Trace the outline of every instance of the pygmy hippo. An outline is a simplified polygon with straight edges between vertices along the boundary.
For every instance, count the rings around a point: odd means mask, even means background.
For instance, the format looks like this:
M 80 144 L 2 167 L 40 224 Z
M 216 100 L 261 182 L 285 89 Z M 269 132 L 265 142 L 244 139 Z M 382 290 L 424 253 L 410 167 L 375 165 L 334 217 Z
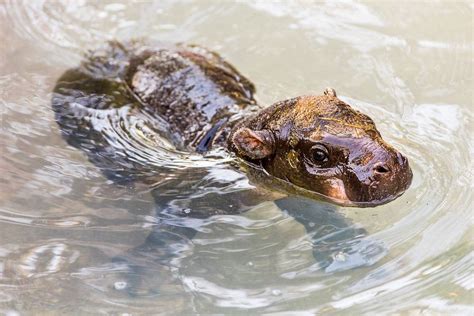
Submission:
M 177 148 L 202 153 L 218 146 L 226 147 L 246 164 L 263 173 L 269 174 L 283 190 L 325 199 L 340 205 L 366 207 L 386 203 L 400 196 L 411 185 L 412 173 L 406 157 L 384 141 L 371 118 L 353 108 L 338 98 L 334 89 L 327 88 L 322 95 L 306 95 L 278 102 L 267 108 L 260 107 L 254 99 L 255 88 L 253 84 L 217 54 L 199 46 L 179 44 L 150 46 L 140 42 L 119 43 L 111 42 L 103 49 L 91 53 L 83 64 L 79 78 L 74 72 L 66 73 L 55 88 L 55 93 L 65 95 L 80 82 L 83 91 L 68 94 L 69 101 L 54 102 L 59 124 L 65 129 L 71 128 L 71 117 L 76 116 L 86 117 L 88 108 L 103 110 L 120 107 L 121 103 L 135 103 L 134 107 L 159 120 L 164 120 L 168 125 L 170 140 Z M 115 95 L 113 102 L 106 100 L 97 93 L 98 89 L 111 89 L 110 96 Z M 83 110 L 71 111 L 71 104 L 83 104 Z M 100 100 L 91 103 L 87 93 Z

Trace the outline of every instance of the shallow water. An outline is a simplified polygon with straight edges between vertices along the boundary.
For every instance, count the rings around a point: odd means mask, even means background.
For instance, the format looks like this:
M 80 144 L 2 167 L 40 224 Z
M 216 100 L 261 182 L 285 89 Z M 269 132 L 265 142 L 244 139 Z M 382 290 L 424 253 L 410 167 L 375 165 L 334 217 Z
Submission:
M 58 313 L 206 314 L 211 313 L 253 314 L 269 313 L 388 314 L 473 314 L 472 131 L 472 103 L 473 6 L 465 3 L 368 3 L 348 2 L 336 4 L 301 2 L 292 3 L 200 1 L 114 2 L 78 1 L 3 1 L 0 5 L 0 91 L 1 110 L 0 311 L 23 314 Z M 125 40 L 138 37 L 164 41 L 197 43 L 219 52 L 257 85 L 259 103 L 267 105 L 282 99 L 308 93 L 320 93 L 327 86 L 333 86 L 343 99 L 372 117 L 385 139 L 408 156 L 415 176 L 410 189 L 400 198 L 384 206 L 366 209 L 348 208 L 327 211 L 328 205 L 299 199 L 257 202 L 249 212 L 236 215 L 217 215 L 205 220 L 189 220 L 184 224 L 200 230 L 192 240 L 174 244 L 175 238 L 158 234 L 157 197 L 166 196 L 175 206 L 213 210 L 229 207 L 235 199 L 246 199 L 250 185 L 244 176 L 227 166 L 228 154 L 218 151 L 205 158 L 178 152 L 162 140 L 150 139 L 140 124 L 128 126 L 126 134 L 117 126 L 104 124 L 104 129 L 116 133 L 136 162 L 160 169 L 154 188 L 116 185 L 79 150 L 65 143 L 51 109 L 52 89 L 63 72 L 79 63 L 83 52 L 113 38 Z M 153 241 L 162 237 L 176 247 L 171 255 Z M 306 228 L 292 217 L 297 212 L 309 217 Z

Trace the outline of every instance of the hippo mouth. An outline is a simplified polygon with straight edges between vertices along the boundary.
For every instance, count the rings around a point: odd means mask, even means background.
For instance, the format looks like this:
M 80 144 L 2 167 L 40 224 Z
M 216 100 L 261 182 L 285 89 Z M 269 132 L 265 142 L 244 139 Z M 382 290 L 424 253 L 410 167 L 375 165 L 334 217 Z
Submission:
M 359 194 L 356 195 L 352 194 L 349 197 L 343 184 L 341 186 L 333 188 L 331 192 L 327 195 L 325 195 L 330 201 L 334 203 L 342 206 L 359 207 L 363 208 L 366 207 L 373 207 L 385 204 L 391 202 L 399 197 L 407 190 L 410 185 L 411 181 L 411 176 L 410 181 L 400 186 L 396 186 L 394 190 L 387 191 L 376 186 L 368 186 L 368 188 Z
M 407 162 L 393 177 L 384 181 L 376 180 L 368 181 L 368 183 L 364 183 L 359 181 L 350 181 L 350 179 L 345 181 L 338 179 L 331 179 L 329 187 L 324 195 L 328 197 L 332 202 L 340 205 L 358 207 L 373 207 L 385 204 L 401 196 L 409 187 L 412 181 L 413 175 Z
M 318 199 L 345 207 L 352 207 L 365 208 L 374 207 L 389 203 L 402 195 L 409 187 L 410 183 L 407 183 L 404 187 L 396 190 L 395 192 L 381 195 L 378 190 L 370 190 L 365 194 L 358 195 L 353 198 L 348 197 L 345 186 L 342 184 L 334 187 L 326 194 L 316 192 L 305 189 L 304 188 L 296 187 L 299 195 L 310 197 L 314 199 Z
M 379 206 L 390 202 L 396 199 L 402 195 L 406 190 L 399 191 L 395 193 L 381 197 L 370 199 L 349 199 L 346 194 L 344 197 L 345 188 L 342 186 L 336 195 L 330 195 L 312 191 L 299 187 L 295 187 L 295 192 L 299 195 L 322 201 L 331 203 L 340 206 L 345 207 L 349 207 L 366 208 Z M 295 186 L 288 182 L 287 182 L 290 185 Z M 333 191 L 331 194 L 335 193 Z

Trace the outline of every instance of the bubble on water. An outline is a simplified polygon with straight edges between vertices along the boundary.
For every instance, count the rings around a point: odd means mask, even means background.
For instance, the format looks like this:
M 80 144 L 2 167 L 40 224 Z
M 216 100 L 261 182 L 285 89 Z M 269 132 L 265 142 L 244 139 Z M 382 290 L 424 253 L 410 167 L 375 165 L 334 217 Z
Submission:
M 123 281 L 118 281 L 114 283 L 114 288 L 117 290 L 122 290 L 126 288 L 127 286 L 127 282 Z
M 339 261 L 337 262 L 342 262 L 346 261 L 347 257 L 347 255 L 343 252 L 341 251 L 333 255 L 334 260 Z
M 282 294 L 281 290 L 277 289 L 274 289 L 271 291 L 272 295 L 277 296 L 283 295 Z

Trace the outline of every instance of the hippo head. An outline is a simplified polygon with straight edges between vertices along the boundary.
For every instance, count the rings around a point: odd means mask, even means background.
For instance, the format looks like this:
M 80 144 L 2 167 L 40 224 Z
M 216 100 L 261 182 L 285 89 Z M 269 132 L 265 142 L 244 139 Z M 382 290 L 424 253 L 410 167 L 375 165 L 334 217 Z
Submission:
M 307 192 L 312 192 L 325 197 L 336 204 L 361 207 L 374 206 L 386 203 L 401 195 L 411 185 L 412 173 L 407 160 L 403 155 L 383 140 L 372 119 L 351 107 L 336 97 L 334 89 L 327 89 L 322 96 L 303 96 L 277 103 L 254 116 L 241 122 L 234 127 L 229 138 L 229 148 L 241 158 L 249 162 L 260 165 L 269 174 Z

